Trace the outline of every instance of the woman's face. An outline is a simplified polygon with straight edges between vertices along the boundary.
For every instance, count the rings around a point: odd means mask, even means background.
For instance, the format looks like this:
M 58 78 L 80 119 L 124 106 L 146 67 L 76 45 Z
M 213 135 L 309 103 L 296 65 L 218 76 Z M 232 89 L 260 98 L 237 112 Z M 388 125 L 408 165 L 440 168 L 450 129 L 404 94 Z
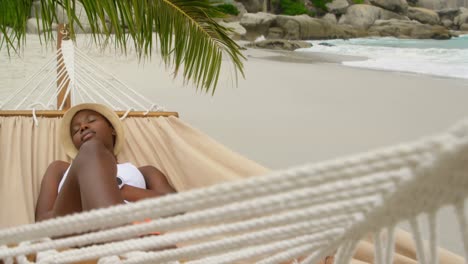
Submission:
M 72 140 L 76 148 L 79 149 L 83 143 L 93 138 L 101 141 L 109 150 L 113 151 L 114 141 L 114 130 L 112 126 L 108 120 L 103 116 L 95 111 L 89 110 L 82 110 L 77 112 L 72 119 L 70 127 L 70 133 L 72 137 Z

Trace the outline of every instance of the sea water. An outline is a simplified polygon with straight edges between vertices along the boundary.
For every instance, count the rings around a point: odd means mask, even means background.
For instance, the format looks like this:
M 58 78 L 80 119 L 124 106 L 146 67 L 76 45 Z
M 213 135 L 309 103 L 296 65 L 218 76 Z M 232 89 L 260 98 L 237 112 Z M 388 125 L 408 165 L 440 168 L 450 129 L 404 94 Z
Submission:
M 448 77 L 468 79 L 468 35 L 464 35 L 447 40 L 429 40 L 399 39 L 390 37 L 378 38 L 362 38 L 343 40 L 310 41 L 314 46 L 310 48 L 297 50 L 297 52 L 317 52 L 359 56 L 367 59 L 354 61 L 344 61 L 343 64 L 349 66 L 375 69 L 417 73 Z

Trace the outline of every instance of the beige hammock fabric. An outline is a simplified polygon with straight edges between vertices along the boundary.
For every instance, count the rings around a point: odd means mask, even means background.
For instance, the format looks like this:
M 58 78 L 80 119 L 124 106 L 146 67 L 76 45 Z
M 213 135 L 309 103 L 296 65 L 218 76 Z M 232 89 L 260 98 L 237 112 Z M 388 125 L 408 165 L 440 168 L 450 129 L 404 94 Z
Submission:
M 137 166 L 152 165 L 157 167 L 168 177 L 170 182 L 178 191 L 182 191 L 211 185 L 217 183 L 265 173 L 269 170 L 257 164 L 228 149 L 197 130 L 189 126 L 176 117 L 140 117 L 130 117 L 123 120 L 126 128 L 126 145 L 118 158 L 119 162 L 130 161 Z M 55 160 L 68 160 L 58 139 L 59 118 L 38 118 L 38 127 L 34 122 L 32 117 L 0 117 L 0 182 L 0 228 L 4 228 L 34 222 L 34 210 L 40 187 L 42 177 L 48 165 Z

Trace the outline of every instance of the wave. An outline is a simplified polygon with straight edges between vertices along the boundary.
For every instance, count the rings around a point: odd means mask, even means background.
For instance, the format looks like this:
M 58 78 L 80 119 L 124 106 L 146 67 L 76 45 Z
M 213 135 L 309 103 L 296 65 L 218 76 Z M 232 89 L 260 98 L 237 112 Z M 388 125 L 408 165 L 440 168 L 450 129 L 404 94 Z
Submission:
M 468 34 L 457 38 L 443 41 L 439 40 L 403 40 L 389 37 L 381 38 L 366 38 L 346 40 L 312 41 L 313 47 L 306 49 L 297 50 L 300 52 L 317 52 L 367 57 L 367 60 L 359 61 L 344 61 L 343 64 L 349 66 L 374 69 L 398 71 L 419 73 L 447 77 L 451 77 L 468 79 Z M 329 45 L 324 45 L 324 42 Z

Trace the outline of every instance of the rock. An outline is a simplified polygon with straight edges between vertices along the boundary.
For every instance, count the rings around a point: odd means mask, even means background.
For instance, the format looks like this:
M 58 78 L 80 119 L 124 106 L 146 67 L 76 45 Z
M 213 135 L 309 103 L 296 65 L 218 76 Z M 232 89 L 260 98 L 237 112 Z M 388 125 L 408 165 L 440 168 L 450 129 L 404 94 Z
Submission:
M 444 27 L 451 28 L 454 24 L 452 20 L 448 19 L 443 19 L 441 22 Z
M 37 18 L 30 18 L 27 20 L 26 31 L 27 33 L 36 34 L 37 34 L 43 31 L 42 19 L 39 18 L 37 22 Z M 57 29 L 57 24 L 53 23 L 52 26 L 51 30 L 56 31 Z M 39 21 L 39 26 L 38 28 L 38 23 Z
M 240 18 L 241 17 L 246 13 L 248 13 L 248 12 L 245 7 L 241 2 L 234 2 L 233 5 L 236 6 L 236 7 L 239 11 L 238 17 Z
M 366 29 L 374 23 L 380 16 L 381 8 L 369 5 L 356 4 L 349 7 L 347 10 L 346 14 L 341 17 L 338 24 L 348 24 L 358 28 L 362 28 Z
M 244 27 L 247 31 L 245 37 L 249 40 L 253 40 L 262 35 L 266 36 L 270 27 L 275 20 L 276 19 L 276 15 L 265 13 L 260 12 L 255 14 L 249 13 L 244 14 L 240 21 L 240 25 Z
M 231 34 L 231 38 L 232 38 L 235 40 L 239 40 L 244 38 L 247 32 L 245 28 L 240 25 L 240 22 L 224 22 L 222 21 L 218 23 L 223 26 L 232 30 Z
M 346 14 L 341 17 L 338 24 L 348 24 L 360 29 L 366 29 L 370 27 L 376 20 L 381 19 L 386 20 L 391 19 L 404 20 L 408 20 L 408 18 L 396 13 L 385 10 L 379 7 L 368 5 L 356 4 L 348 8 Z
M 289 39 L 319 39 L 342 38 L 347 38 L 356 37 L 358 34 L 351 29 L 347 28 L 346 29 L 337 24 L 333 24 L 323 19 L 313 18 L 306 15 L 292 16 L 278 15 L 276 19 L 276 24 L 283 29 L 285 33 L 284 38 Z
M 419 7 L 428 9 L 433 10 L 441 10 L 448 7 L 447 5 L 447 1 L 445 0 L 419 0 L 415 2 L 415 7 Z
M 468 31 L 468 23 L 465 23 L 461 25 L 460 28 L 461 31 Z
M 424 24 L 428 24 L 435 25 L 440 23 L 439 15 L 435 12 L 435 11 L 423 8 L 413 7 L 409 7 L 408 9 L 407 16 L 411 19 L 417 20 L 418 21 Z
M 346 0 L 334 0 L 331 2 L 326 4 L 326 8 L 327 7 L 329 12 L 335 14 L 344 14 L 349 5 L 348 1 Z
M 452 21 L 453 21 L 455 17 L 459 15 L 461 12 L 459 8 L 452 8 L 448 9 L 444 9 L 437 11 L 437 13 L 442 21 L 444 19 L 448 19 Z
M 401 20 L 409 20 L 409 18 L 403 15 L 393 12 L 383 9 L 381 9 L 379 19 L 386 20 L 394 19 Z
M 242 3 L 246 10 L 250 13 L 255 13 L 263 11 L 263 0 L 239 0 L 240 3 Z
M 270 29 L 269 27 L 267 38 L 270 39 L 282 39 L 284 35 L 284 32 L 282 28 L 278 27 L 271 27 Z
M 461 11 L 461 13 L 457 16 L 454 19 L 454 24 L 458 26 L 461 26 L 463 24 L 468 23 L 468 10 L 464 9 L 460 9 Z
M 370 2 L 374 5 L 390 11 L 396 12 L 405 13 L 408 7 L 408 4 L 406 0 L 370 0 Z
M 327 21 L 332 24 L 337 24 L 337 19 L 335 15 L 330 13 L 327 13 L 326 15 L 321 18 L 326 21 Z
M 329 43 L 323 42 L 317 44 L 319 45 L 328 47 L 332 47 L 336 45 L 334 45 Z
M 445 28 L 441 26 L 437 26 L 422 24 L 416 21 L 408 21 L 392 19 L 390 20 L 377 20 L 369 29 L 369 35 L 387 36 L 391 36 L 401 38 L 431 39 L 449 39 L 451 36 L 450 32 Z
M 266 49 L 279 50 L 287 50 L 292 51 L 301 48 L 309 48 L 313 45 L 309 43 L 304 41 L 294 41 L 277 39 L 275 40 L 265 40 L 251 43 L 246 45 L 248 47 L 262 48 Z

